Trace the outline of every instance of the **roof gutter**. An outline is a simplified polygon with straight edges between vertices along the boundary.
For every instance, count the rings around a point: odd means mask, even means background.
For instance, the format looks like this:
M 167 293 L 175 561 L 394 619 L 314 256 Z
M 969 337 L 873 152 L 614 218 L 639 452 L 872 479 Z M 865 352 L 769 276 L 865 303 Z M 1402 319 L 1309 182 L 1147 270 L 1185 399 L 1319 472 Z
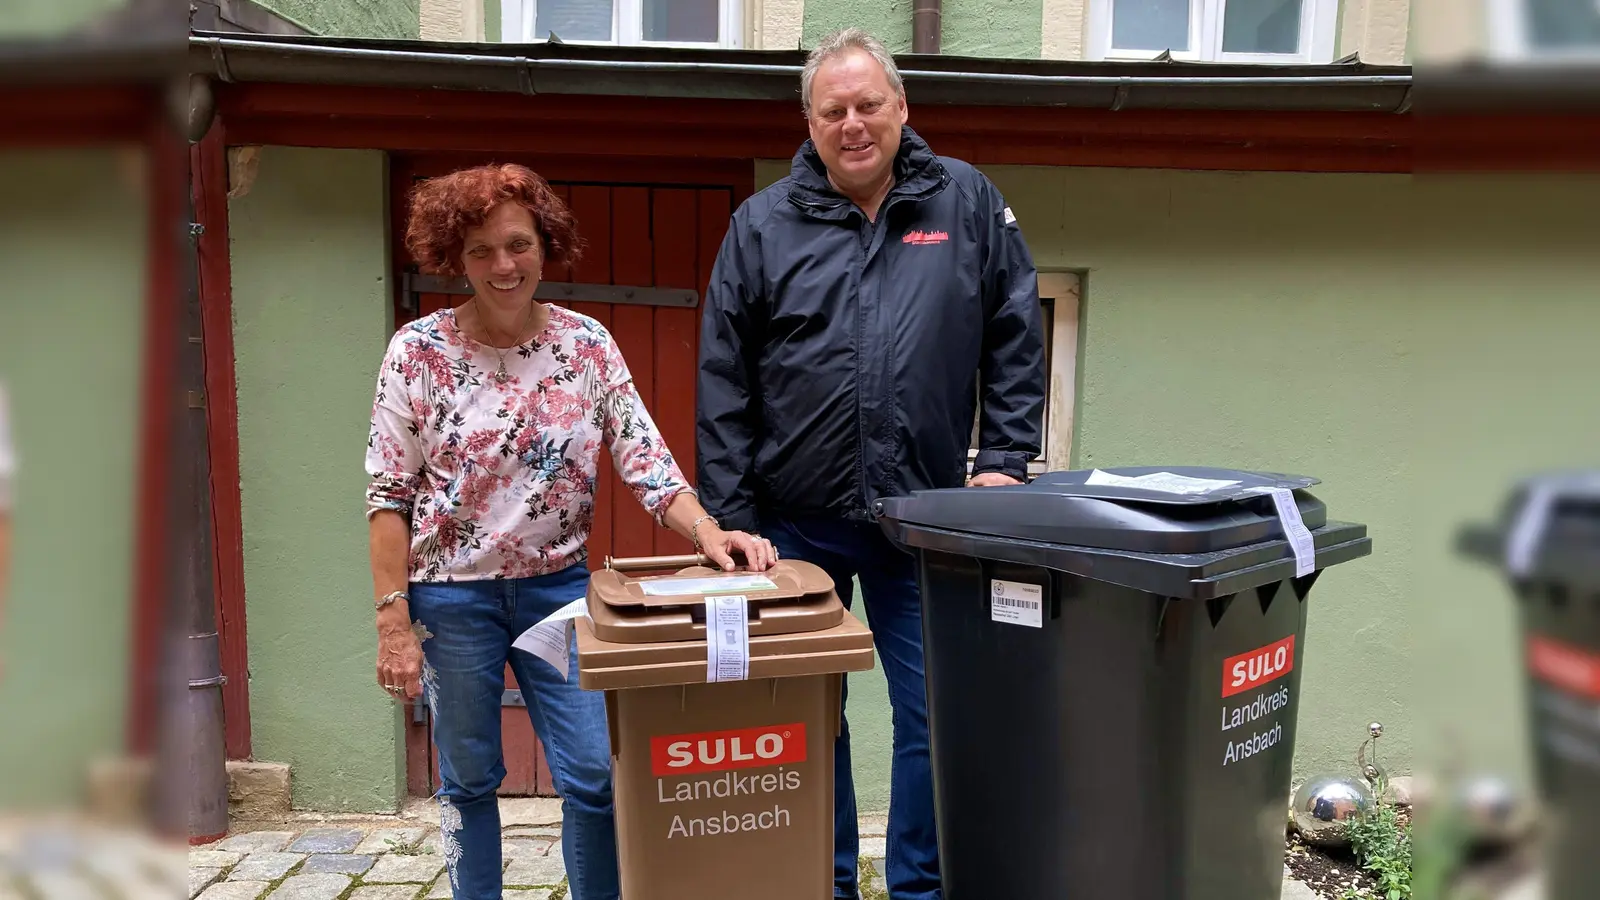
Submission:
M 191 70 L 227 82 L 279 82 L 427 88 L 539 94 L 618 95 L 797 101 L 801 65 L 678 59 L 660 60 L 556 58 L 320 45 L 217 36 L 191 36 Z M 911 59 L 901 75 L 922 103 L 1124 109 L 1248 109 L 1403 112 L 1410 110 L 1411 74 L 1199 75 L 1068 75 L 917 68 Z

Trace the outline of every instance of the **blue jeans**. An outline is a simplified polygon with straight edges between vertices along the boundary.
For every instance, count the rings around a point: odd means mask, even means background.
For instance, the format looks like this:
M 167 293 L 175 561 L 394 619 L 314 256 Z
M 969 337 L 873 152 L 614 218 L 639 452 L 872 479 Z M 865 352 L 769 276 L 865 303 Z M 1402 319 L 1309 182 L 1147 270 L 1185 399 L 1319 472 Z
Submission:
M 554 786 L 563 801 L 562 847 L 572 900 L 617 900 L 619 887 L 607 721 L 603 694 L 578 688 L 575 639 L 570 641 L 570 672 L 565 682 L 549 664 L 510 645 L 523 631 L 587 591 L 589 572 L 581 563 L 562 571 L 534 578 L 411 584 L 409 602 L 412 615 L 433 635 L 424 641 L 424 692 L 433 717 L 433 739 L 439 755 L 442 844 L 455 900 L 500 900 L 502 888 L 501 834 L 497 790 L 506 774 L 501 744 L 501 709 L 505 666 L 509 660 L 534 728 L 543 743 Z
M 853 605 L 853 576 L 860 579 L 867 618 L 888 685 L 893 721 L 893 744 L 885 876 L 891 900 L 940 900 L 941 894 L 922 649 L 921 606 L 914 559 L 891 544 L 876 525 L 835 520 L 792 521 L 773 519 L 762 522 L 762 536 L 771 540 L 783 558 L 812 562 L 828 572 L 845 607 Z M 844 720 L 835 747 L 835 898 L 856 898 L 859 843 L 848 724 Z

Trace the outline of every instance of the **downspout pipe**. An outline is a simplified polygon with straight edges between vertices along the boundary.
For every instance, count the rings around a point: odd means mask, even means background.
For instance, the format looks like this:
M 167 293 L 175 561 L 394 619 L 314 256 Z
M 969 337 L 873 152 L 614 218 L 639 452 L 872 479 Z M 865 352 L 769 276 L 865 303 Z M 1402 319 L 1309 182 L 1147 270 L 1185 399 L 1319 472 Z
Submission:
M 941 0 L 913 0 L 912 22 L 913 28 L 913 54 L 937 54 L 941 52 L 942 17 Z

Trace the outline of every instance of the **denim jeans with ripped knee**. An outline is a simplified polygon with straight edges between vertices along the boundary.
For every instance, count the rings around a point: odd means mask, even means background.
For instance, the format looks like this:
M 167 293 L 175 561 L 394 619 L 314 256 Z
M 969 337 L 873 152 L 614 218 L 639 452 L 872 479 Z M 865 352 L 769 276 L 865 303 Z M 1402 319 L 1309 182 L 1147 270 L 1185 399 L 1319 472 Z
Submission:
M 556 791 L 563 800 L 562 852 L 568 876 L 570 900 L 617 900 L 620 891 L 614 823 L 608 730 L 603 695 L 578 688 L 576 647 L 569 647 L 569 672 L 566 681 L 547 663 L 510 645 L 523 631 L 587 591 L 589 572 L 581 562 L 557 573 L 529 578 L 411 584 L 409 601 L 412 617 L 431 633 L 424 641 L 424 691 L 433 719 L 433 738 L 439 757 L 442 844 L 454 900 L 500 900 L 502 885 L 501 835 L 497 791 L 506 773 L 500 740 L 504 667 L 509 661 L 534 728 L 542 741 Z

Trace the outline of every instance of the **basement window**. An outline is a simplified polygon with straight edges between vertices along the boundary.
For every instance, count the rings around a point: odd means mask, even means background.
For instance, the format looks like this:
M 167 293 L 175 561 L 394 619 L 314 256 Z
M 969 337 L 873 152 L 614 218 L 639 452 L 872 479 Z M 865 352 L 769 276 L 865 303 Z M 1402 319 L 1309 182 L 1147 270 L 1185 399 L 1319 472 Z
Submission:
M 1167 52 L 1174 60 L 1237 63 L 1331 63 L 1335 53 L 1339 0 L 1090 0 L 1088 54 L 1091 59 L 1118 60 L 1153 59 Z
M 1491 57 L 1501 62 L 1546 63 L 1600 62 L 1600 3 L 1595 0 L 1483 0 L 1486 4 Z
M 561 43 L 637 46 L 740 48 L 744 0 L 502 0 L 502 41 L 510 43 L 535 43 L 558 39 Z

